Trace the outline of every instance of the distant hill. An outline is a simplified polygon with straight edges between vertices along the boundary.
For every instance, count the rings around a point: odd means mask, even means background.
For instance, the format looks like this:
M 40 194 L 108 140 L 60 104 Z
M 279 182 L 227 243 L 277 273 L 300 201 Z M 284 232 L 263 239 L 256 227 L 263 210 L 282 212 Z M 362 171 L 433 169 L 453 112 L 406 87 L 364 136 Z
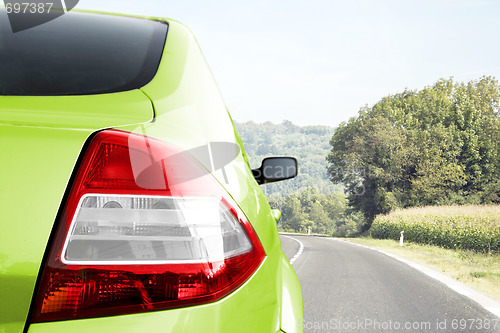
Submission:
M 234 122 L 237 130 L 241 137 L 252 168 L 258 168 L 265 157 L 276 156 L 292 156 L 297 158 L 299 166 L 299 175 L 294 179 L 276 183 L 263 185 L 263 190 L 269 198 L 283 198 L 290 194 L 295 193 L 307 187 L 315 187 L 319 193 L 326 194 L 339 191 L 340 187 L 331 183 L 326 172 L 327 164 L 325 158 L 331 148 L 329 142 L 335 129 L 328 126 L 298 126 L 289 121 L 283 121 L 280 125 L 269 122 L 259 124 L 252 121 L 240 123 Z

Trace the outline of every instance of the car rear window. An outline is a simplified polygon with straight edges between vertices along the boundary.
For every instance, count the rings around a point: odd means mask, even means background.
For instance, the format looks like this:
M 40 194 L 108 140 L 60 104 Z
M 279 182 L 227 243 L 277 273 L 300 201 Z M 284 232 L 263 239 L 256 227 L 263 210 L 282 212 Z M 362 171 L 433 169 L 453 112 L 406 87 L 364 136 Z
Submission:
M 9 25 L 6 13 L 4 9 L 0 13 L 0 95 L 18 95 L 41 96 L 97 94 L 137 89 L 148 83 L 155 75 L 161 58 L 168 27 L 167 23 L 144 19 L 98 14 L 80 13 L 70 12 L 50 22 L 21 32 L 13 33 Z

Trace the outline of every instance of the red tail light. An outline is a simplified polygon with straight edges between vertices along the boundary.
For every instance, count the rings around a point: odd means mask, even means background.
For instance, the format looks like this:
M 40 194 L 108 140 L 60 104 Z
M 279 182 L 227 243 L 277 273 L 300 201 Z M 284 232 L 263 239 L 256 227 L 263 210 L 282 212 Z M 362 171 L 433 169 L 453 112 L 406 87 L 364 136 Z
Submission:
M 131 313 L 201 304 L 218 300 L 242 285 L 264 260 L 265 253 L 253 229 L 235 204 L 212 176 L 208 175 L 193 158 L 162 142 L 138 135 L 114 130 L 107 130 L 96 135 L 88 147 L 72 187 L 47 258 L 39 286 L 32 321 L 38 322 Z

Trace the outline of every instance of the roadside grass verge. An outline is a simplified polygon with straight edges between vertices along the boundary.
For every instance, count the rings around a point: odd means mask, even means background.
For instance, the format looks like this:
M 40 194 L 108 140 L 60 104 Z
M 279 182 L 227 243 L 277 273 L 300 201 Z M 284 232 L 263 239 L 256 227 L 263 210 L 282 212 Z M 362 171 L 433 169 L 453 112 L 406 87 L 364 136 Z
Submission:
M 344 240 L 382 250 L 388 252 L 431 268 L 465 284 L 472 288 L 500 301 L 500 254 L 482 253 L 470 250 L 454 249 L 447 249 L 431 245 L 425 245 L 408 242 L 405 242 L 403 246 L 399 246 L 399 241 L 384 239 L 374 239 L 370 237 L 365 237 L 361 238 L 348 238 Z

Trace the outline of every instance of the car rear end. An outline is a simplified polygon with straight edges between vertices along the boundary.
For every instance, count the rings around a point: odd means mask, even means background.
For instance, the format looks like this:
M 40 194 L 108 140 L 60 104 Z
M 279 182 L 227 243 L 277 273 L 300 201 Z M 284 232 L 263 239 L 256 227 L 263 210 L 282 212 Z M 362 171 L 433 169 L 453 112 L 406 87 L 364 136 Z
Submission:
M 241 144 L 216 86 L 194 39 L 188 29 L 174 21 L 82 13 L 70 13 L 37 28 L 13 34 L 1 19 L 0 61 L 0 210 L 2 232 L 0 238 L 0 331 L 11 332 L 76 331 L 114 331 L 219 332 L 223 331 L 258 332 L 297 331 L 302 314 L 302 301 L 297 278 L 281 251 L 275 222 L 266 199 L 253 179 Z

